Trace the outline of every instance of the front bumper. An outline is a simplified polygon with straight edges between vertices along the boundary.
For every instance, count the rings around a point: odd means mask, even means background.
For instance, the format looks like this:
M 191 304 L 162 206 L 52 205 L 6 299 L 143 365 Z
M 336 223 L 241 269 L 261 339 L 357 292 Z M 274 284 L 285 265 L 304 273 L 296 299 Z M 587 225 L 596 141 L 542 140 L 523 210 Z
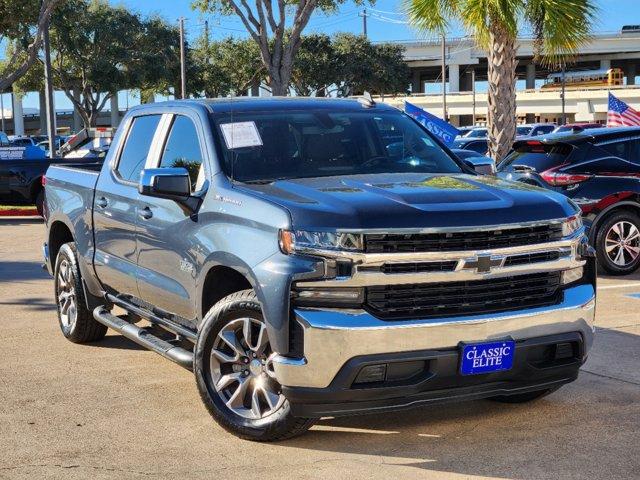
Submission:
M 353 358 L 382 354 L 399 354 L 429 350 L 455 350 L 460 342 L 479 342 L 510 337 L 514 340 L 519 341 L 552 335 L 579 333 L 585 358 L 592 344 L 595 312 L 595 283 L 587 283 L 565 289 L 562 302 L 556 305 L 494 314 L 405 321 L 381 321 L 363 310 L 294 309 L 296 321 L 302 326 L 304 342 L 304 358 L 274 357 L 274 368 L 276 376 L 286 392 L 288 387 L 295 387 L 321 389 L 329 386 L 344 365 Z

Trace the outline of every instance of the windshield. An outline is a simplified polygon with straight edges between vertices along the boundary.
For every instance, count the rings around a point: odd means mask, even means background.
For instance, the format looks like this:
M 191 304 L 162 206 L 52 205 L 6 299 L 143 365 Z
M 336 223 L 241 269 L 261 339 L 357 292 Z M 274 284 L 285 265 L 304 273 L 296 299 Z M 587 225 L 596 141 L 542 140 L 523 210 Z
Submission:
M 464 135 L 466 139 L 467 138 L 485 138 L 487 135 L 487 129 L 473 129 L 468 132 L 468 133 Z
M 524 126 L 520 126 L 516 128 L 517 134 L 517 135 L 524 136 L 528 135 L 531 133 L 532 129 L 532 127 Z
M 233 179 L 244 182 L 268 182 L 285 178 L 300 178 L 377 173 L 460 173 L 461 168 L 432 138 L 426 131 L 410 118 L 401 112 L 323 112 L 275 111 L 271 112 L 247 112 L 215 117 L 214 121 L 220 141 L 224 171 Z

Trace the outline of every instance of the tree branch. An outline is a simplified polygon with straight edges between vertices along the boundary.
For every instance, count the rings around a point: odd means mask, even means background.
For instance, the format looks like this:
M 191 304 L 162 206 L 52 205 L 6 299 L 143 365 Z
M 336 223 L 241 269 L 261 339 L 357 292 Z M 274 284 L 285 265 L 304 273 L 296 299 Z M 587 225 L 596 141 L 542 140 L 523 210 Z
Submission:
M 26 57 L 11 73 L 0 79 L 0 91 L 3 91 L 26 74 L 29 69 L 35 62 L 42 43 L 43 33 L 48 26 L 51 14 L 56 5 L 61 0 L 44 0 L 40 8 L 37 25 L 37 30 L 33 42 L 25 49 Z M 11 61 L 8 64 L 8 68 L 12 68 L 13 61 L 17 60 L 17 55 L 22 52 L 17 51 L 12 57 Z

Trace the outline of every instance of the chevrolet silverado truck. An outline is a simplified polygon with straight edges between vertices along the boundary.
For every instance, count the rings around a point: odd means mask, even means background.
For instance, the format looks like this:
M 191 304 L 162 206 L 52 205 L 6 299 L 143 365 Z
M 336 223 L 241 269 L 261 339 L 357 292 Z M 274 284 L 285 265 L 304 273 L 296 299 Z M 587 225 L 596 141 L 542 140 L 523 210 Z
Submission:
M 504 402 L 525 402 L 541 397 L 576 379 L 593 342 L 596 275 L 593 250 L 588 246 L 577 205 L 559 193 L 477 174 L 414 120 L 395 108 L 366 99 L 248 99 L 188 100 L 139 106 L 126 113 L 103 165 L 51 166 L 47 172 L 45 261 L 54 281 L 58 318 L 63 335 L 74 343 L 102 340 L 108 328 L 193 371 L 202 400 L 216 422 L 241 438 L 270 442 L 303 433 L 318 417 L 380 412 L 446 401 L 490 398 Z

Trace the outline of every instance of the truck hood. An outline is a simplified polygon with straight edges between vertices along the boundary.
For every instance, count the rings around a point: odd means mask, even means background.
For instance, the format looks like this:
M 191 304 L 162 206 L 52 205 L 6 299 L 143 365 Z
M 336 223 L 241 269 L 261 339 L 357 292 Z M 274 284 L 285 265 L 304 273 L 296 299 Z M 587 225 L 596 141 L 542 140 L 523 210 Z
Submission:
M 551 191 L 492 177 L 461 174 L 451 175 L 431 175 L 408 173 L 401 173 L 281 180 L 268 184 L 242 184 L 235 187 L 282 206 L 288 210 L 292 218 L 292 227 L 296 229 L 399 229 L 457 227 L 509 224 L 564 218 L 573 214 L 577 211 L 563 195 Z

